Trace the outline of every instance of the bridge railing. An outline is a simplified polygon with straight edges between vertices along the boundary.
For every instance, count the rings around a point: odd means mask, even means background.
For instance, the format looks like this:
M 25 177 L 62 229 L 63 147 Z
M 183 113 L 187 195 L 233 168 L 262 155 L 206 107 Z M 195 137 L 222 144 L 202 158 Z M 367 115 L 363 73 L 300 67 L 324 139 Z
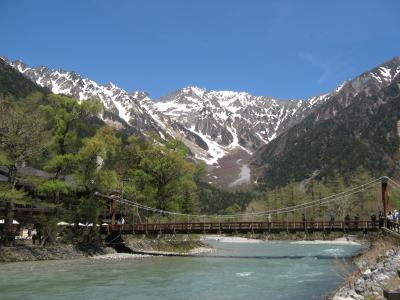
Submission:
M 136 232 L 175 232 L 179 233 L 202 232 L 230 232 L 273 231 L 307 231 L 354 230 L 374 229 L 378 228 L 378 222 L 364 221 L 353 221 L 349 222 L 343 221 L 336 221 L 332 222 L 328 221 L 310 221 L 306 222 L 292 221 L 275 221 L 271 222 L 195 222 L 163 223 L 148 223 L 126 224 L 119 224 L 104 226 L 104 228 L 110 231 L 118 231 L 135 233 Z M 396 230 L 400 230 L 399 226 Z
M 388 220 L 386 222 L 386 228 L 395 232 L 400 233 L 400 225 L 398 221 L 394 221 Z

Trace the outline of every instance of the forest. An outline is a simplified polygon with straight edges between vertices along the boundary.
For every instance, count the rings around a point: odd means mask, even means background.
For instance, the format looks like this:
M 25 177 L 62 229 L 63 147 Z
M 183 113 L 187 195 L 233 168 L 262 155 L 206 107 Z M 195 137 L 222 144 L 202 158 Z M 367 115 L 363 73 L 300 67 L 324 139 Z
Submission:
M 98 224 L 109 203 L 95 194 L 114 195 L 154 208 L 186 214 L 227 215 L 286 207 L 320 199 L 372 180 L 374 175 L 361 167 L 343 177 L 339 171 L 332 169 L 329 174 L 314 176 L 302 181 L 291 180 L 283 186 L 264 182 L 236 191 L 227 191 L 208 184 L 205 178 L 207 171 L 206 165 L 191 158 L 187 147 L 181 142 L 171 137 L 161 138 L 157 133 L 116 130 L 100 118 L 103 108 L 98 100 L 79 101 L 69 96 L 53 94 L 30 83 L 17 83 L 28 81 L 8 74 L 0 77 L 0 174 L 0 207 L 4 207 L 5 218 L 16 204 L 47 208 L 53 213 L 35 218 L 35 223 L 41 224 L 49 242 L 55 239 L 56 223 L 61 221 Z M 306 212 L 311 218 L 323 220 L 333 215 L 339 220 L 346 214 L 359 214 L 366 219 L 380 210 L 378 190 L 367 190 L 342 203 L 316 208 Z M 137 216 L 150 221 L 168 216 L 148 215 Z M 127 210 L 128 223 L 134 221 L 135 213 Z M 291 214 L 290 218 L 300 218 L 300 213 Z M 397 195 L 393 193 L 393 203 L 397 203 Z M 275 218 L 289 218 L 281 215 Z

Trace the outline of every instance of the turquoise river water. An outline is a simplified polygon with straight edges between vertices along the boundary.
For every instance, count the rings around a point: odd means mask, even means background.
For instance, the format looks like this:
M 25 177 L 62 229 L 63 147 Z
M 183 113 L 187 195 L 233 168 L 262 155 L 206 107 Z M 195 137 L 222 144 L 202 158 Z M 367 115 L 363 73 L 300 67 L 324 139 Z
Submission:
M 138 299 L 142 300 L 159 299 L 317 299 L 323 299 L 343 281 L 346 274 L 351 268 L 348 259 L 360 251 L 363 247 L 351 245 L 295 244 L 287 242 L 237 243 L 228 243 L 217 241 L 210 241 L 217 251 L 204 257 L 159 257 L 138 259 L 106 260 L 84 259 L 80 260 L 13 263 L 0 265 L 0 299 L 63 299 L 67 300 L 90 299 Z

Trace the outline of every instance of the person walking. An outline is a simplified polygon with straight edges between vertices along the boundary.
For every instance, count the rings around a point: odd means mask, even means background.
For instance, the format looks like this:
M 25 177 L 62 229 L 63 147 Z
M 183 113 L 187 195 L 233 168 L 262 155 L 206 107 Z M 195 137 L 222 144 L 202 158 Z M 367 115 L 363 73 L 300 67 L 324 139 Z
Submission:
M 36 228 L 33 228 L 32 232 L 31 230 L 32 241 L 33 245 L 35 245 L 37 238 L 37 232 Z
M 303 212 L 302 217 L 302 223 L 304 231 L 306 231 L 306 222 L 307 222 L 305 214 Z
M 269 213 L 267 217 L 268 225 L 268 229 L 270 229 L 271 228 L 272 218 L 271 214 Z
M 359 214 L 357 213 L 354 218 L 354 226 L 357 230 L 358 227 L 359 221 Z
M 344 231 L 347 235 L 349 231 L 350 221 L 351 223 L 351 218 L 349 214 L 347 214 L 344 219 Z

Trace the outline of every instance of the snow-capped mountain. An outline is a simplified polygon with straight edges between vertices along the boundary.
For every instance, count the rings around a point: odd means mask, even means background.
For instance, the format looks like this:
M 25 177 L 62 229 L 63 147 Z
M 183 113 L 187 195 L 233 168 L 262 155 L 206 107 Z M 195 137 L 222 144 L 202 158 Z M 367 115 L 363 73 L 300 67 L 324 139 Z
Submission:
M 156 102 L 152 101 L 145 92 L 137 92 L 130 93 L 111 83 L 102 85 L 81 76 L 75 72 L 49 69 L 43 66 L 32 68 L 17 60 L 12 62 L 6 61 L 13 67 L 36 83 L 51 90 L 53 93 L 70 95 L 82 101 L 89 99 L 98 99 L 103 103 L 105 110 L 103 118 L 106 122 L 118 128 L 132 127 L 140 132 L 156 132 L 163 138 L 168 135 L 181 139 L 191 150 L 194 156 L 205 161 L 210 164 L 217 164 L 219 159 L 237 149 L 241 149 L 250 153 L 273 138 L 309 108 L 301 101 L 278 101 L 268 97 L 257 97 L 246 93 L 230 92 L 211 92 L 195 87 L 186 88 L 166 96 Z M 323 100 L 323 98 L 313 101 L 312 106 Z
M 38 84 L 51 90 L 53 93 L 71 95 L 82 101 L 88 99 L 95 98 L 101 100 L 105 108 L 104 120 L 117 128 L 123 128 L 130 127 L 143 133 L 151 131 L 158 133 L 160 137 L 164 138 L 169 135 L 182 140 L 191 150 L 194 156 L 205 161 L 210 164 L 217 164 L 218 160 L 229 154 L 239 150 L 250 154 L 271 141 L 294 125 L 299 123 L 316 108 L 333 98 L 340 98 L 343 105 L 348 105 L 346 101 L 361 92 L 365 93 L 387 86 L 400 73 L 399 58 L 396 58 L 350 81 L 345 82 L 337 88 L 331 92 L 305 100 L 279 100 L 263 96 L 255 96 L 242 92 L 220 91 L 210 91 L 197 87 L 189 87 L 176 91 L 153 102 L 146 93 L 142 92 L 129 93 L 113 84 L 101 85 L 76 73 L 42 67 L 30 68 L 20 61 L 11 62 L 6 60 L 10 65 Z M 332 112 L 326 112 L 319 117 L 327 119 Z
M 124 128 L 143 133 L 145 135 L 150 132 L 158 134 L 162 140 L 170 136 L 182 140 L 191 150 L 193 155 L 208 162 L 216 162 L 216 159 L 210 155 L 208 145 L 202 138 L 179 123 L 171 119 L 156 109 L 153 102 L 145 92 L 137 92 L 129 93 L 125 90 L 118 87 L 112 83 L 101 85 L 72 71 L 54 70 L 43 66 L 32 68 L 29 67 L 21 61 L 10 61 L 5 58 L 0 58 L 2 59 L 27 77 L 41 86 L 47 88 L 56 94 L 63 94 L 72 96 L 81 101 L 89 99 L 97 99 L 101 101 L 105 109 L 102 118 L 110 125 L 118 129 Z
M 388 86 L 400 72 L 400 59 L 397 57 L 368 72 L 364 73 L 352 80 L 344 82 L 331 92 L 304 100 L 279 100 L 263 96 L 254 96 L 243 92 L 221 91 L 210 91 L 196 87 L 188 87 L 174 92 L 157 100 L 154 104 L 158 110 L 202 138 L 207 144 L 212 157 L 211 163 L 239 148 L 251 153 L 272 140 L 290 128 L 302 121 L 306 116 L 326 102 L 336 99 L 344 107 L 350 104 L 351 100 L 360 93 L 369 94 Z M 320 117 L 328 118 L 336 112 L 326 112 Z
M 325 101 L 331 94 L 314 97 L 307 101 L 295 100 L 284 101 L 262 96 L 254 96 L 243 92 L 221 91 L 210 91 L 196 87 L 188 87 L 170 94 L 159 99 L 154 104 L 159 111 L 176 121 L 203 138 L 215 158 L 222 157 L 234 149 L 240 148 L 250 153 L 272 140 L 283 131 L 303 118 L 314 107 Z

